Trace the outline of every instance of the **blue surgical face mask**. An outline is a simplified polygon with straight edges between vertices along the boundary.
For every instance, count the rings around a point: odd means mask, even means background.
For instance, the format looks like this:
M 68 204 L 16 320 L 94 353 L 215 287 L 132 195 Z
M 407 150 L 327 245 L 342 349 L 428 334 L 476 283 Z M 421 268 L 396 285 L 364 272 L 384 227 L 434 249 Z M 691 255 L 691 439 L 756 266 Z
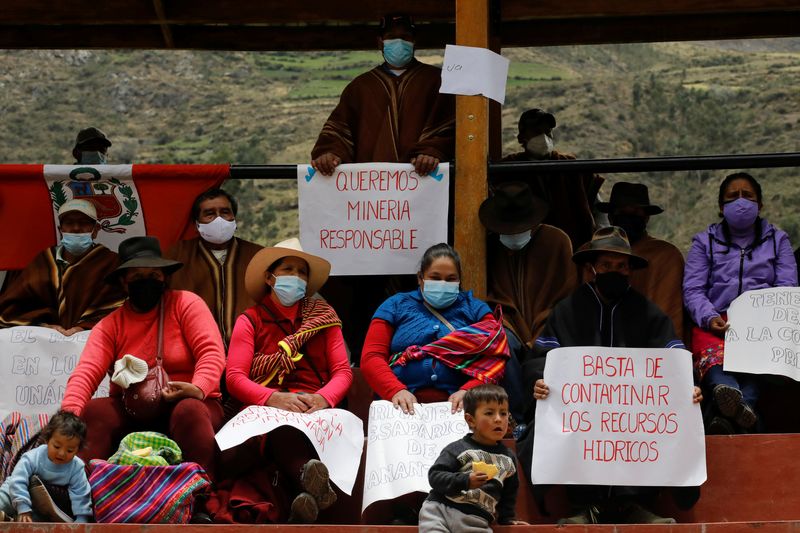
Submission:
M 385 59 L 390 66 L 399 67 L 404 67 L 412 60 L 414 53 L 414 43 L 401 39 L 389 39 L 383 41 L 383 54 Z
M 307 282 L 299 277 L 286 275 L 287 276 L 275 276 L 275 282 L 273 289 L 280 303 L 287 307 L 294 304 L 303 298 L 306 294 Z
M 81 255 L 87 251 L 93 244 L 92 233 L 63 233 L 61 243 L 68 252 L 74 255 Z
M 81 153 L 80 164 L 86 164 L 90 165 L 105 164 L 107 163 L 107 156 L 105 153 L 98 151 L 82 151 Z
M 531 240 L 531 230 L 527 230 L 527 231 L 515 234 L 503 234 L 499 235 L 500 242 L 507 248 L 514 251 L 522 250 Z
M 423 280 L 423 287 L 422 291 L 424 299 L 432 306 L 437 309 L 442 309 L 448 307 L 454 303 L 458 296 L 459 292 L 459 282 L 451 282 L 439 280 Z

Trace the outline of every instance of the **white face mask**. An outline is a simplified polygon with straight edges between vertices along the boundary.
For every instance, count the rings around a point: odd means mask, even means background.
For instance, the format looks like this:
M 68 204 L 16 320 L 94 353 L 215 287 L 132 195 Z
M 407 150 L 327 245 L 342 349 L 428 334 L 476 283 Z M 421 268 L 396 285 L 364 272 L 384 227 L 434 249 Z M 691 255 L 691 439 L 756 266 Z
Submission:
M 222 244 L 228 242 L 233 236 L 237 226 L 235 220 L 230 221 L 218 216 L 208 224 L 197 223 L 197 228 L 202 238 L 208 242 L 215 244 Z
M 514 251 L 522 250 L 530 241 L 532 237 L 531 234 L 531 230 L 526 230 L 525 232 L 514 234 L 500 234 L 499 237 L 500 242 L 507 248 Z
M 548 134 L 540 134 L 528 140 L 526 144 L 526 151 L 532 156 L 539 159 L 542 159 L 546 157 L 552 152 L 554 145 L 553 139 Z

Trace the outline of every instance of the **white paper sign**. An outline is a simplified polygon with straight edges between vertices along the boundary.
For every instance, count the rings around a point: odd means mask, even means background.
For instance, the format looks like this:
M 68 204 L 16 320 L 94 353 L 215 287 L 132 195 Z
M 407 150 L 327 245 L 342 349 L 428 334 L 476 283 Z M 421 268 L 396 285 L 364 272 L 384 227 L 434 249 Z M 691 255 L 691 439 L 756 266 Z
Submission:
M 305 434 L 317 452 L 320 459 L 329 469 L 330 479 L 345 493 L 350 495 L 357 475 L 364 443 L 363 422 L 353 414 L 343 409 L 325 409 L 310 414 L 293 412 L 266 406 L 249 406 L 240 412 L 220 429 L 215 438 L 220 449 L 225 450 L 241 444 L 251 437 L 265 434 L 281 426 L 290 426 L 298 429 Z
M 48 328 L 28 326 L 20 326 L 0 330 L 0 394 L 0 421 L 13 411 L 17 411 L 25 415 L 33 415 L 43 413 L 52 414 L 60 408 L 69 375 L 78 363 L 79 358 L 90 332 L 84 331 L 68 337 Z M 108 397 L 109 381 L 106 375 L 94 397 Z
M 725 337 L 725 353 L 723 367 L 725 371 L 781 375 L 800 381 L 800 288 L 792 287 L 778 287 L 745 292 L 733 301 L 728 310 L 728 321 L 730 325 Z
M 698 486 L 706 480 L 705 443 L 700 406 L 692 403 L 693 380 L 691 355 L 687 350 L 592 347 L 570 347 L 552 350 L 547 356 L 544 377 L 550 391 L 549 398 L 537 403 L 532 475 L 533 484 L 576 484 L 630 486 Z
M 431 488 L 428 482 L 428 471 L 446 445 L 460 439 L 470 431 L 462 412 L 452 413 L 450 401 L 425 404 L 415 404 L 413 415 L 404 413 L 399 409 L 395 409 L 391 402 L 381 400 L 372 402 L 370 407 L 368 429 L 368 444 L 365 471 L 364 493 L 362 503 L 362 512 L 374 502 L 394 498 L 416 491 L 429 492 Z
M 441 93 L 464 95 L 474 95 L 481 94 L 503 104 L 505 99 L 507 77 L 510 60 L 490 50 L 483 48 L 454 45 L 446 45 L 442 71 L 442 81 L 440 89 Z
M 331 178 L 321 175 L 308 165 L 299 165 L 297 170 L 301 245 L 306 252 L 323 257 L 332 263 L 331 275 L 390 274 L 411 274 L 416 272 L 423 251 L 433 245 L 447 240 L 447 222 L 449 191 L 449 164 L 440 164 L 431 175 L 420 177 L 410 164 L 369 163 L 339 165 Z

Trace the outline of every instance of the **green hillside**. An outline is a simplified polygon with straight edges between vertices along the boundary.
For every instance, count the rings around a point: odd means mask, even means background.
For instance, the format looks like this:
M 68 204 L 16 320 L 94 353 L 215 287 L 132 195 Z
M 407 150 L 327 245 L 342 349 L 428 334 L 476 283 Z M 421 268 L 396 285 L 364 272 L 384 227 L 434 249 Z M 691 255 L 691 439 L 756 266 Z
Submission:
M 111 162 L 166 163 L 305 163 L 318 132 L 348 81 L 380 60 L 378 52 L 255 53 L 164 51 L 1 51 L 0 56 L 0 107 L 5 128 L 0 129 L 0 163 L 71 163 L 70 151 L 77 129 L 93 124 L 106 131 L 114 143 L 110 153 Z M 556 148 L 586 158 L 790 151 L 800 151 L 800 39 L 759 41 L 649 44 L 513 49 L 505 53 L 511 60 L 506 104 L 503 108 L 503 153 L 517 152 L 516 119 L 528 107 L 544 107 L 557 115 Z M 652 231 L 687 249 L 691 235 L 716 218 L 716 188 L 725 171 L 609 176 L 603 191 L 607 196 L 612 182 L 621 179 L 647 182 L 654 200 L 668 212 L 651 220 Z M 241 198 L 240 229 L 244 237 L 268 244 L 297 233 L 297 201 L 293 181 L 242 181 L 226 185 Z M 800 245 L 800 214 L 793 207 L 800 194 L 793 181 L 798 169 L 754 170 L 765 187 L 765 215 L 786 229 Z M 422 52 L 421 60 L 440 64 L 441 52 Z

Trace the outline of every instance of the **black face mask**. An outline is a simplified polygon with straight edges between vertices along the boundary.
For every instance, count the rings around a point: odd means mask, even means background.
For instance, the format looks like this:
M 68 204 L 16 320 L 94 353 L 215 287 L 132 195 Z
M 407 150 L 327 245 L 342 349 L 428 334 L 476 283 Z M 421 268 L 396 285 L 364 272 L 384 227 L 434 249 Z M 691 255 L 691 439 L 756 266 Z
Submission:
M 129 299 L 135 308 L 140 311 L 145 312 L 149 311 L 155 307 L 159 302 L 165 290 L 165 282 L 151 278 L 146 278 L 133 281 L 128 284 Z
M 634 243 L 642 238 L 646 230 L 646 226 L 647 222 L 645 217 L 636 215 L 620 214 L 612 217 L 611 223 L 624 229 L 631 244 Z
M 595 279 L 595 284 L 600 293 L 606 298 L 611 301 L 617 301 L 623 296 L 629 287 L 629 283 L 628 276 L 617 272 L 608 272 L 606 273 L 597 273 Z

